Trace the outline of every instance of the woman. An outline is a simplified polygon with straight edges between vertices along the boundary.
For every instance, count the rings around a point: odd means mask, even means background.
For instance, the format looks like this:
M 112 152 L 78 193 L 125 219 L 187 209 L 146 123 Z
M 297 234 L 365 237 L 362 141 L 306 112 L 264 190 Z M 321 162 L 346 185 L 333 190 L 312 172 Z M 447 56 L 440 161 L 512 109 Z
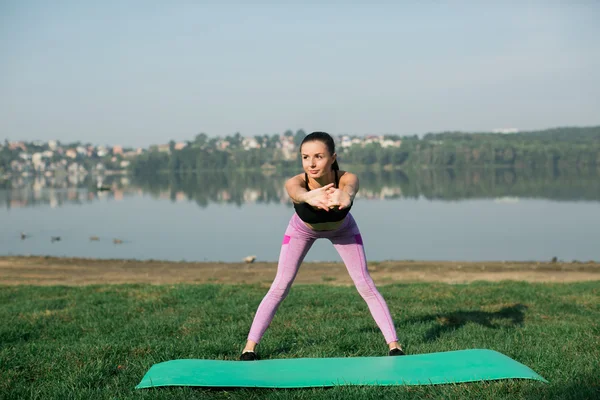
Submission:
M 359 187 L 357 176 L 349 172 L 340 171 L 336 158 L 334 141 L 329 134 L 322 132 L 313 132 L 305 137 L 300 147 L 304 172 L 288 180 L 285 186 L 288 194 L 292 200 L 296 212 L 291 219 L 284 235 L 276 276 L 268 292 L 258 307 L 248 338 L 240 359 L 246 361 L 258 359 L 255 349 L 272 320 L 279 306 L 288 293 L 302 261 L 316 239 L 325 238 L 330 240 L 340 255 L 358 291 L 366 302 L 373 317 L 382 332 L 389 347 L 389 355 L 403 355 L 402 347 L 398 343 L 393 322 L 385 301 L 376 288 L 368 272 L 363 243 L 358 226 L 349 212 Z

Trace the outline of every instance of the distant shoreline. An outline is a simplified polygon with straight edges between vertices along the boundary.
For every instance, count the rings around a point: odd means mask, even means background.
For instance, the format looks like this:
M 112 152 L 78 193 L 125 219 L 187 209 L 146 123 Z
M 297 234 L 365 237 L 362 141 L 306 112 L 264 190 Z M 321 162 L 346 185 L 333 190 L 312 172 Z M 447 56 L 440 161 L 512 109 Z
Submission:
M 0 285 L 64 285 L 73 286 L 97 284 L 132 284 L 136 283 L 153 284 L 197 284 L 204 283 L 227 284 L 257 284 L 268 287 L 274 278 L 277 266 L 277 262 L 195 262 L 121 259 L 98 259 L 34 256 L 0 256 Z M 552 282 L 557 283 L 583 281 L 600 281 L 600 262 L 532 262 L 496 261 L 484 262 L 442 261 L 399 261 L 369 262 L 370 274 L 377 285 L 422 282 L 438 282 L 454 284 L 468 283 L 476 281 L 491 281 L 514 280 L 532 282 Z M 353 285 L 343 262 L 305 262 L 301 267 L 294 284 Z

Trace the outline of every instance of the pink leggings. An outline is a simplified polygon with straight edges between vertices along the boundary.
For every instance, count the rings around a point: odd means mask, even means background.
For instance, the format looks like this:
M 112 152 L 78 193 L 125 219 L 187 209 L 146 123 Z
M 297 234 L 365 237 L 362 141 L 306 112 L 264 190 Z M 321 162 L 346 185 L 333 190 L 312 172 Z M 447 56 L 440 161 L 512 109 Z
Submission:
M 284 236 L 276 276 L 268 292 L 258 307 L 254 320 L 247 339 L 258 343 L 271 322 L 279 306 L 287 295 L 304 258 L 316 239 L 321 238 L 326 238 L 330 240 L 340 255 L 358 291 L 367 304 L 370 312 L 388 344 L 397 340 L 395 329 L 387 304 L 376 288 L 373 281 L 368 272 L 366 259 L 361 235 L 357 225 L 352 215 L 348 214 L 341 226 L 335 230 L 327 231 L 316 231 L 305 225 L 298 215 L 294 214 L 289 223 Z

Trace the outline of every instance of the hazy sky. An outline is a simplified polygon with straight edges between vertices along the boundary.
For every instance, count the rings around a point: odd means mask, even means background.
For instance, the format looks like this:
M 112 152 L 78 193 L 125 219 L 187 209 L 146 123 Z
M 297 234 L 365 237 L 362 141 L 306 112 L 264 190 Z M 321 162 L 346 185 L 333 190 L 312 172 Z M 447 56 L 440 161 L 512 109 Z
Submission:
M 404 1 L 400 6 L 382 2 L 329 2 L 319 5 L 269 1 L 256 4 L 190 1 L 66 1 L 0 0 L 0 139 L 81 141 L 94 143 L 141 146 L 173 140 L 190 140 L 200 131 L 216 137 L 239 132 L 245 136 L 280 133 L 287 129 L 324 130 L 334 134 L 419 134 L 449 130 L 475 131 L 502 128 L 539 129 L 558 126 L 600 125 L 600 1 L 497 1 L 495 6 L 477 1 Z

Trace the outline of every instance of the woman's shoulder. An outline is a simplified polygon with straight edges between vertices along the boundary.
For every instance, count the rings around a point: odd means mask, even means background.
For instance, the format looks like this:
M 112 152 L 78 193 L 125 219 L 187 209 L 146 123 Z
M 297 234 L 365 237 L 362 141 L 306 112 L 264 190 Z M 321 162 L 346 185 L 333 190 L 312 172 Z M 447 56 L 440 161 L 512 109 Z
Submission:
M 295 175 L 287 179 L 287 182 L 298 182 L 302 181 L 303 182 L 305 178 L 305 174 L 304 173 L 300 173 L 300 174 Z
M 290 179 L 304 179 L 305 177 L 305 172 L 303 172 L 298 174 L 297 174 L 289 178 Z
M 357 176 L 349 171 L 339 170 L 338 172 L 338 176 L 340 180 L 344 179 L 344 180 L 357 178 Z

